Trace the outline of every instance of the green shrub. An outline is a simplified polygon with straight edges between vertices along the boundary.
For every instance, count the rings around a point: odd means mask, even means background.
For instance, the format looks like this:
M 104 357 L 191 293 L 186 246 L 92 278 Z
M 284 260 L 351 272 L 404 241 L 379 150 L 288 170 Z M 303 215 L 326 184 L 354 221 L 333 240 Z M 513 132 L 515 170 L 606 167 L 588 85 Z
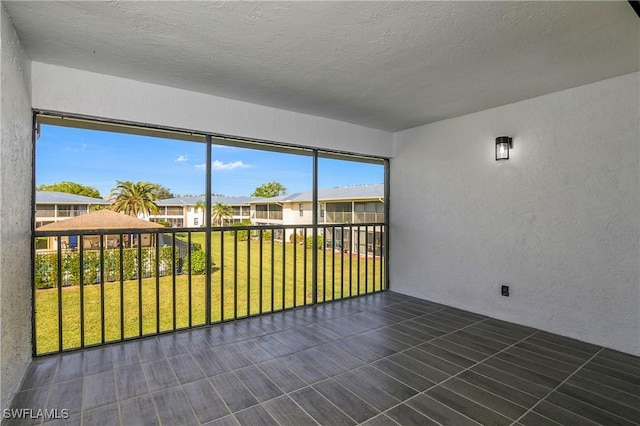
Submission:
M 57 280 L 57 254 L 53 253 L 45 253 L 41 254 L 37 254 L 35 261 L 35 285 L 37 289 L 52 288 L 56 286 Z
M 238 240 L 242 241 L 246 241 L 249 237 L 249 231 L 246 229 L 242 229 L 240 230 L 236 230 Z M 245 219 L 244 221 L 233 223 L 232 227 L 233 226 L 236 227 L 243 227 L 250 226 L 251 224 L 250 220 Z
M 320 250 L 324 248 L 324 238 L 321 236 L 317 236 L 317 239 L 316 248 Z M 313 246 L 313 237 L 308 237 L 306 241 L 306 248 L 312 248 Z
M 197 275 L 205 273 L 206 269 L 206 257 L 204 251 L 196 251 L 191 253 L 190 263 L 188 255 L 185 259 L 183 267 L 183 272 L 188 272 L 191 267 L 191 273 Z M 213 261 L 212 264 L 213 267 Z

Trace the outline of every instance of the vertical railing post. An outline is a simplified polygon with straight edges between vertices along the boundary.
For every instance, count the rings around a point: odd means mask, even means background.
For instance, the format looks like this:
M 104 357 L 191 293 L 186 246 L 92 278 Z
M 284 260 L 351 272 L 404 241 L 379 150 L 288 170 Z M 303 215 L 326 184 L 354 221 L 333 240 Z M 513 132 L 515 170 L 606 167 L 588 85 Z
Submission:
M 259 313 L 263 313 L 263 229 L 259 229 L 259 250 L 260 254 L 259 261 Z
M 224 292 L 225 288 L 224 281 L 225 283 L 224 270 L 224 230 L 221 230 L 220 233 L 220 305 L 221 311 L 220 315 L 221 321 L 224 321 L 225 315 L 225 300 L 224 296 L 225 296 Z M 206 323 L 209 324 L 209 322 Z
M 212 230 L 211 215 L 212 169 L 211 171 L 212 155 L 212 140 L 211 135 L 206 135 L 206 183 L 205 206 L 206 210 L 205 215 L 205 249 L 206 253 L 205 260 L 205 299 L 205 320 L 206 324 L 211 324 L 211 262 L 212 264 L 211 255 L 211 234 Z M 221 317 L 225 316 L 224 315 L 222 310 Z M 224 291 L 222 285 L 222 292 Z
M 356 248 L 357 258 L 357 295 L 359 296 L 361 292 L 361 264 L 360 266 L 361 260 L 360 258 L 361 254 L 361 236 L 360 225 L 357 225 L 356 230 L 357 228 L 357 240 L 356 238 L 357 244 Z
M 389 274 L 390 244 L 390 178 L 390 160 L 385 158 L 384 165 L 384 225 L 383 229 L 384 235 L 383 239 L 384 249 L 384 288 L 389 290 L 390 286 Z
M 286 271 L 285 273 L 286 267 L 286 241 L 285 237 L 286 233 L 286 229 L 281 229 L 282 233 L 282 278 L 281 285 L 282 289 L 281 298 L 281 309 L 285 309 L 286 305 L 285 299 L 286 293 Z
M 176 243 L 175 238 L 176 240 L 176 234 L 174 230 L 171 235 L 172 235 L 172 260 L 171 264 L 172 270 L 172 302 L 173 328 L 175 331 L 177 325 L 176 310 Z
M 192 254 L 192 232 L 188 231 L 187 239 L 188 249 L 187 253 L 188 259 L 188 266 L 189 264 L 188 273 L 188 286 L 189 318 L 189 328 L 191 328 L 193 324 L 193 320 L 192 315 L 193 317 L 192 294 L 192 272 L 191 268 L 192 262 L 191 258 Z
M 105 285 L 104 274 L 105 269 L 104 266 L 104 241 L 105 237 L 104 233 L 99 235 L 100 265 L 100 307 L 101 329 L 101 343 L 104 344 L 105 342 L 105 292 L 104 283 Z
M 368 234 L 368 229 L 369 229 L 368 225 L 365 225 L 365 246 L 364 244 L 365 250 L 365 268 L 364 272 L 365 280 L 364 284 L 365 290 L 365 294 L 369 293 L 368 292 L 369 279 L 368 278 L 368 265 L 369 261 L 368 252 L 369 245 Z
M 57 291 L 58 313 L 58 328 L 59 332 L 58 339 L 58 351 L 62 351 L 63 347 L 63 312 L 62 289 L 62 261 L 61 238 L 60 233 L 57 237 L 57 276 L 58 286 Z
M 80 294 L 80 326 L 81 348 L 84 348 L 85 343 L 84 322 L 85 318 L 84 311 L 84 236 L 80 234 L 78 243 L 79 247 L 79 270 L 80 288 L 79 286 Z
M 349 296 L 351 297 L 353 294 L 353 246 L 354 242 L 353 235 L 353 227 L 350 223 L 349 228 L 349 236 L 348 240 L 349 246 Z
M 124 258 L 123 237 L 123 233 L 120 233 L 119 236 L 119 273 L 120 281 L 119 279 L 120 291 L 120 327 L 121 325 L 120 334 L 120 339 L 123 340 L 124 338 L 124 308 L 125 304 L 124 299 Z
M 160 250 L 158 242 L 159 233 L 156 233 L 155 249 L 155 271 L 156 297 L 156 333 L 160 333 L 160 267 Z M 149 234 L 150 241 L 153 234 Z M 148 254 L 151 255 L 150 249 Z
M 293 276 L 293 307 L 297 307 L 297 230 L 294 225 L 293 232 Z
M 304 280 L 303 284 L 304 296 L 304 304 L 306 307 L 307 303 L 307 281 L 308 283 L 307 276 L 307 246 L 306 248 L 307 242 L 307 228 L 305 227 L 303 231 L 303 270 Z
M 335 268 L 335 246 L 336 248 L 335 240 L 336 236 L 335 227 L 334 225 L 331 229 L 332 243 L 332 300 L 335 300 L 335 277 L 336 273 Z M 325 245 L 326 243 L 326 238 L 325 240 Z
M 274 274 L 275 266 L 275 262 L 274 258 L 275 254 L 275 245 L 274 241 L 275 235 L 275 229 L 271 227 L 270 231 L 271 235 L 270 242 L 271 240 L 271 259 L 270 257 L 271 268 L 270 270 L 271 274 L 270 279 L 271 277 L 271 302 L 270 311 L 273 312 L 274 310 L 274 300 L 275 272 Z
M 247 316 L 251 316 L 251 276 L 250 278 L 251 272 L 251 239 L 250 230 L 248 229 L 246 230 L 247 240 L 247 261 L 246 259 L 247 267 Z
M 317 240 L 318 240 L 318 182 L 318 150 L 313 150 L 313 164 L 312 203 L 312 293 L 313 291 L 312 298 L 313 304 L 317 303 L 318 266 Z
M 322 279 L 323 287 L 323 292 L 322 299 L 324 303 L 326 301 L 327 285 L 326 279 L 327 275 L 327 268 L 326 245 L 326 226 L 323 226 L 323 242 L 322 247 L 323 269 L 323 275 Z M 317 247 L 316 250 L 318 249 Z
M 341 240 L 339 245 L 341 253 L 340 252 L 341 265 L 340 274 L 341 280 L 340 284 L 341 292 L 341 297 L 343 298 L 345 297 L 344 288 L 344 255 L 345 251 L 344 244 L 344 225 L 342 225 L 341 228 L 340 236 Z
M 142 259 L 142 249 L 141 242 L 142 236 L 141 232 L 136 234 L 137 242 L 137 266 L 138 288 L 138 310 L 139 332 L 139 336 L 143 335 L 143 305 L 142 294 L 143 296 L 142 281 L 143 270 Z

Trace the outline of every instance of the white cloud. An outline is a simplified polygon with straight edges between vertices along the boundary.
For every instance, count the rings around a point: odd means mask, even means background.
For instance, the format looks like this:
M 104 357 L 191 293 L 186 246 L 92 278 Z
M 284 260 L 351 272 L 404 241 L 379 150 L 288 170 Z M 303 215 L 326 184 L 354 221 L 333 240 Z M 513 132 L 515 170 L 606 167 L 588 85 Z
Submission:
M 238 161 L 225 163 L 215 159 L 212 163 L 212 170 L 219 170 L 217 171 L 226 170 L 231 170 L 241 168 L 250 168 L 251 166 L 246 164 L 242 161 Z M 204 170 L 206 167 L 206 163 L 198 164 L 194 166 L 196 169 L 200 169 Z
M 188 161 L 188 156 L 186 155 L 180 155 L 173 161 L 178 162 L 184 162 Z
M 226 163 L 220 162 L 222 161 L 215 160 L 212 164 L 212 169 L 215 170 L 232 170 L 238 168 L 245 168 L 250 167 L 241 161 L 238 161 Z

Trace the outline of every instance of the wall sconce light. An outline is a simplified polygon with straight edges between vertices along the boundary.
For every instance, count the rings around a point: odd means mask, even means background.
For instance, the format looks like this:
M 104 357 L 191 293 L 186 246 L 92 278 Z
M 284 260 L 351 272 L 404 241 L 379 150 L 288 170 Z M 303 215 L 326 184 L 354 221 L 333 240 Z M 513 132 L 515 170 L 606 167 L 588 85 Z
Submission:
M 506 136 L 496 137 L 495 154 L 496 161 L 501 160 L 505 160 L 509 159 L 509 150 L 512 149 L 512 138 Z

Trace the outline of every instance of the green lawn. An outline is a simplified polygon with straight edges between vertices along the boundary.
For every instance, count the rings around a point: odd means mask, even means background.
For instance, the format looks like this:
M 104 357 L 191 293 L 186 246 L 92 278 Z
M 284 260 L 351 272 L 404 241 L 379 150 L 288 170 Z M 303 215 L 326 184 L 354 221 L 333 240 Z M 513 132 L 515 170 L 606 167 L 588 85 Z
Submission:
M 235 251 L 233 233 L 225 232 L 223 252 L 220 233 L 212 233 L 212 260 L 215 268 L 212 274 L 211 317 L 213 322 L 312 303 L 312 251 L 301 245 L 264 240 L 262 248 L 262 266 L 260 262 L 260 244 L 258 240 L 238 241 Z M 175 278 L 175 314 L 173 277 L 161 277 L 156 286 L 156 278 L 144 278 L 141 284 L 136 280 L 111 282 L 104 284 L 104 340 L 109 341 L 174 329 L 189 326 L 189 313 L 192 325 L 204 324 L 205 320 L 205 275 L 191 275 L 191 304 L 189 304 L 189 279 L 186 273 Z M 328 250 L 318 250 L 318 301 L 338 299 L 342 297 L 380 290 L 383 282 L 380 258 L 358 258 Z M 36 353 L 45 353 L 58 350 L 58 289 L 36 290 Z M 80 347 L 80 286 L 62 287 L 62 344 L 64 349 Z M 84 345 L 100 343 L 102 339 L 100 285 L 85 285 L 84 290 Z M 193 234 L 192 241 L 204 244 L 204 233 Z M 124 319 L 123 336 L 121 336 L 121 305 Z M 139 302 L 138 292 L 142 292 L 142 306 Z M 140 330 L 140 308 L 142 313 Z M 158 312 L 160 320 L 157 325 Z M 159 313 L 156 308 L 158 301 Z

